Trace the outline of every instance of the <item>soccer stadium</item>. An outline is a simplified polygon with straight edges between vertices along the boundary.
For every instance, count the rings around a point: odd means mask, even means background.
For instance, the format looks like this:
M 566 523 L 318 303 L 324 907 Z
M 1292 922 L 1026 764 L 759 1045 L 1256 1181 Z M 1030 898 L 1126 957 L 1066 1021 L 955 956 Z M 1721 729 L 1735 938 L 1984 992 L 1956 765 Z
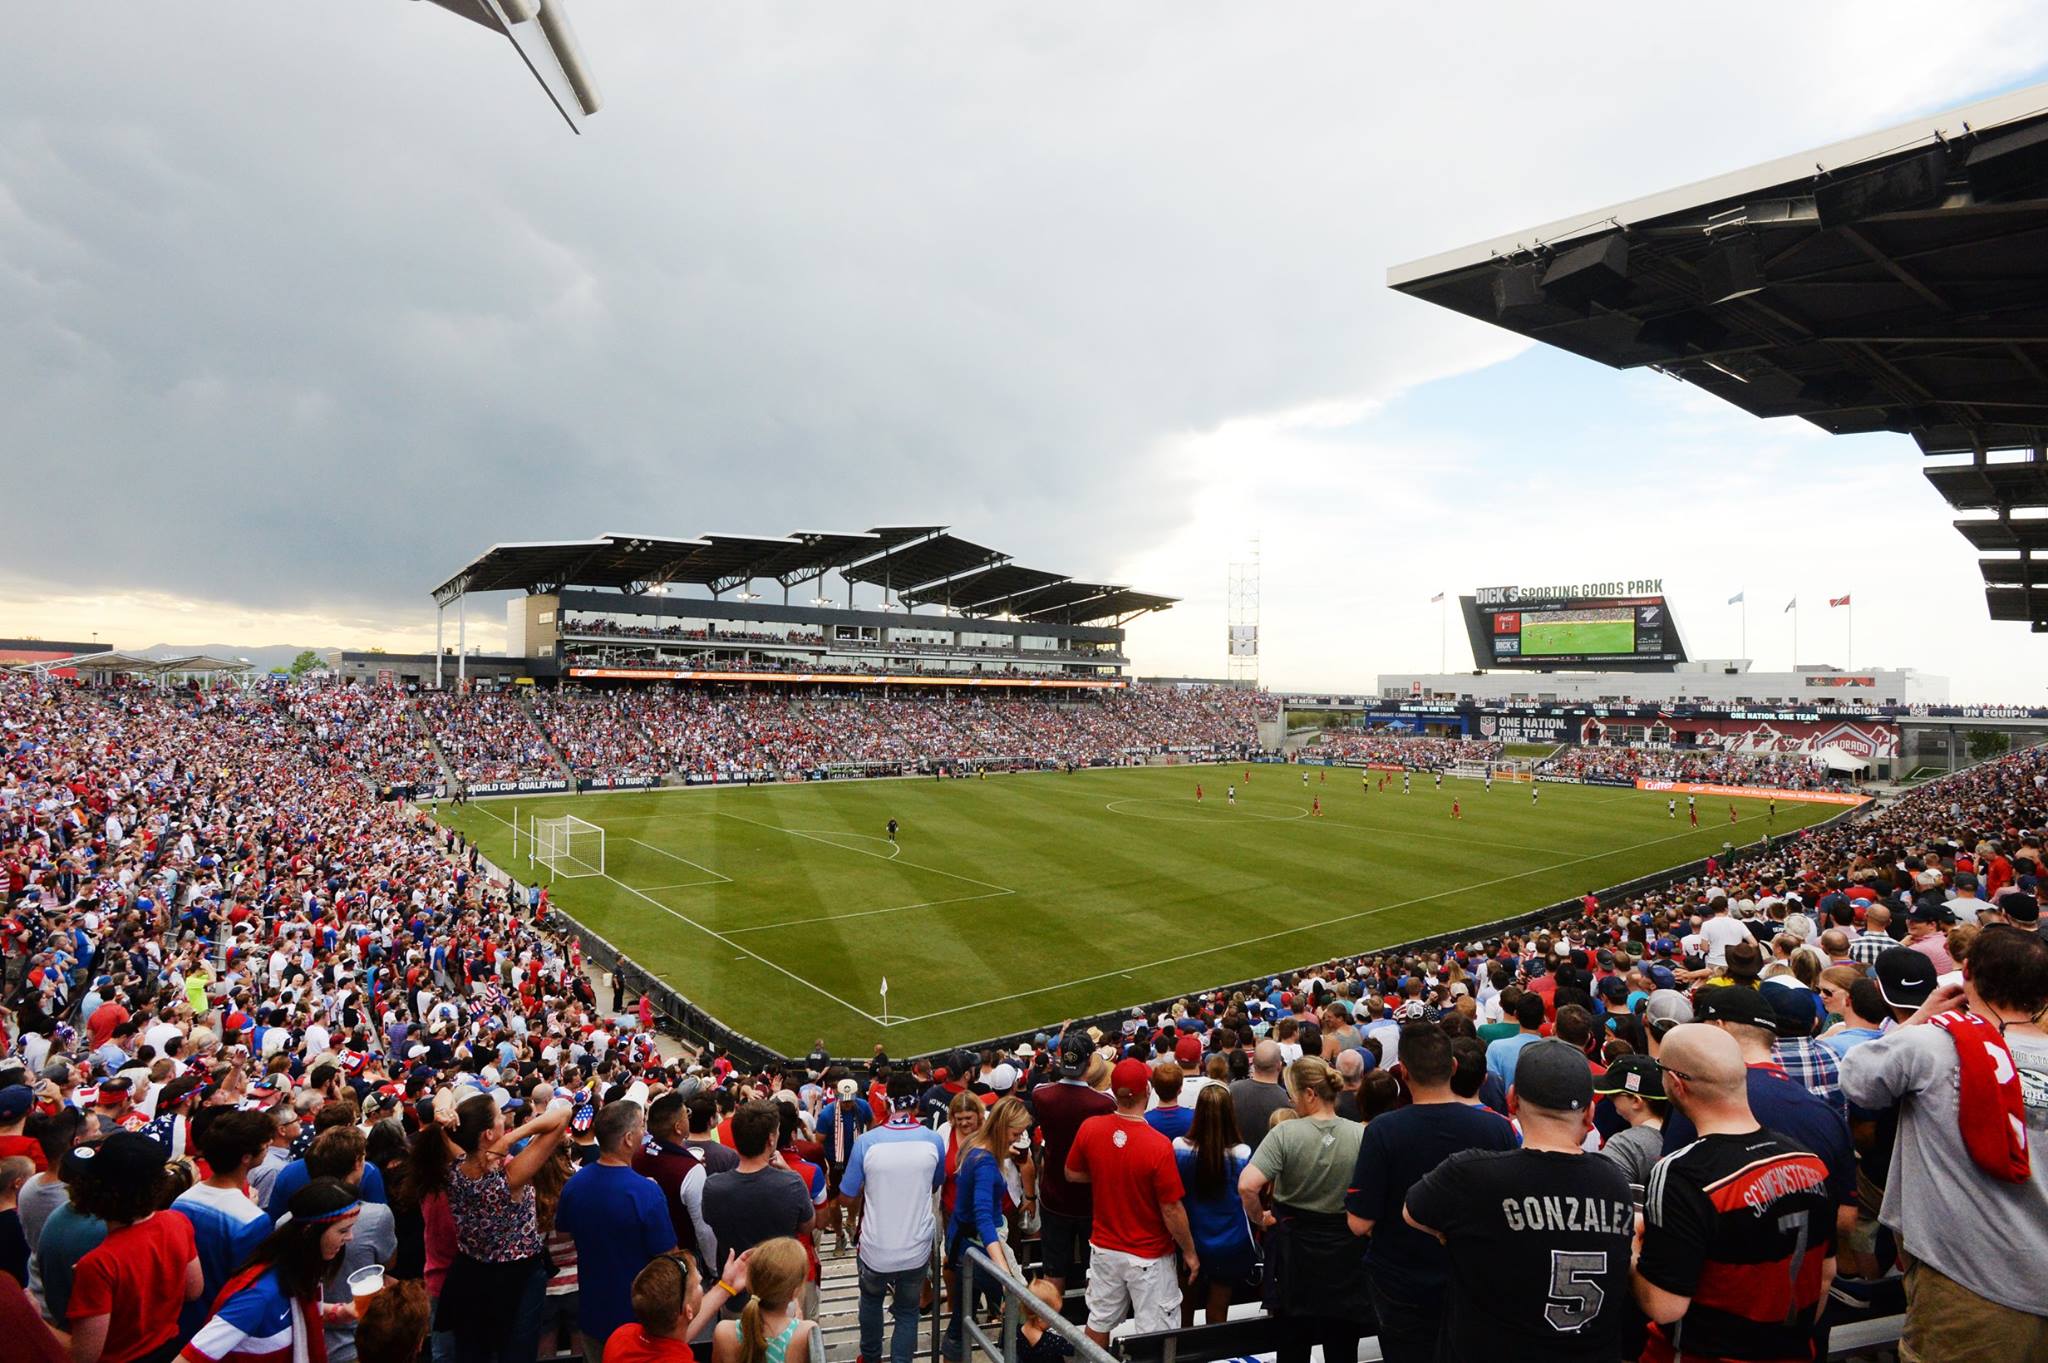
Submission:
M 586 483 L 645 530 L 548 539 L 549 498 L 464 485 L 465 517 L 318 566 L 339 578 L 400 572 L 421 629 L 258 664 L 241 647 L 101 639 L 94 595 L 66 598 L 68 638 L 0 637 L 0 1311 L 13 1357 L 45 1363 L 1060 1363 L 1440 1363 L 1444 1360 L 2048 1360 L 2048 703 L 1956 698 L 1968 659 L 1921 630 L 1912 655 L 1857 668 L 1846 589 L 1842 664 L 1801 662 L 1792 569 L 1757 553 L 1732 596 L 1700 591 L 1675 515 L 1667 562 L 1622 562 L 1587 534 L 1568 582 L 1541 545 L 1450 544 L 1480 583 L 1432 596 L 1434 638 L 1373 640 L 1393 662 L 1340 688 L 1289 686 L 1265 666 L 1258 557 L 1229 563 L 1226 598 L 1147 571 L 1153 523 L 1075 501 L 919 486 L 841 529 L 715 533 L 624 479 L 534 456 L 541 484 Z M 1889 506 L 1873 543 L 1960 533 L 2013 648 L 2048 630 L 2048 269 L 2048 86 L 2038 86 L 1382 270 L 1403 307 L 1612 380 L 1641 369 L 1756 418 L 1797 417 L 1814 441 L 1909 437 L 1953 525 Z M 436 0 L 509 45 L 570 131 L 602 136 L 595 70 L 555 0 Z M 1323 582 L 1273 577 L 1317 598 L 1333 652 L 1392 618 Z M 816 508 L 786 471 L 745 466 L 739 501 L 770 526 Z M 1157 666 L 1168 630 L 1197 614 L 1214 645 L 1201 676 Z M 1748 595 L 1790 618 L 1791 665 L 1750 656 Z M 921 519 L 957 490 L 962 524 Z M 1088 533 L 1048 535 L 1046 506 Z

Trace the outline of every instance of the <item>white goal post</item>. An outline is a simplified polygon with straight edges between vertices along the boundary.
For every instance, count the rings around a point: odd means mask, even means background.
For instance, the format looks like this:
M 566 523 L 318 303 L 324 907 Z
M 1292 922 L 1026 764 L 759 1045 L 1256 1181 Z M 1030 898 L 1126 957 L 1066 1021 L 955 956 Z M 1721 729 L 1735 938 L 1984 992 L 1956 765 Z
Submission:
M 605 875 L 605 830 L 597 824 L 570 815 L 552 818 L 535 816 L 531 819 L 528 846 L 529 864 L 545 867 L 553 877 L 567 878 Z
M 1447 771 L 1450 776 L 1474 780 L 1484 780 L 1490 775 L 1497 780 L 1512 782 L 1527 782 L 1533 780 L 1534 763 L 1527 759 L 1503 759 L 1491 761 L 1464 761 L 1453 764 Z

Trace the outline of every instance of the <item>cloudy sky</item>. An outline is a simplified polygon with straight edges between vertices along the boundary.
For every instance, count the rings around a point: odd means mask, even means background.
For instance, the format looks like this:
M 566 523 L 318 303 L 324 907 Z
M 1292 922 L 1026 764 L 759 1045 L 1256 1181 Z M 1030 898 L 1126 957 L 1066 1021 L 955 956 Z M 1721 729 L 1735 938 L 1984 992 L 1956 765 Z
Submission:
M 1662 576 L 1696 656 L 1737 650 L 1736 589 L 1750 596 L 1748 648 L 1763 667 L 1791 661 L 1787 598 L 1855 592 L 1855 662 L 1947 673 L 1960 699 L 2039 700 L 2048 644 L 1985 618 L 1979 577 L 1906 437 L 1829 439 L 1793 422 L 1761 423 L 1650 373 L 1617 374 L 1388 292 L 1388 265 L 1826 142 L 2042 78 L 2048 15 L 2039 5 L 1877 3 L 1633 8 L 1627 20 L 1374 6 L 572 3 L 571 12 L 608 107 L 574 138 L 504 42 L 428 3 L 365 0 L 326 9 L 224 0 L 200 8 L 36 6 L 17 12 L 0 70 L 0 537 L 0 635 L 412 647 L 432 637 L 427 589 L 489 542 L 629 531 L 684 535 L 941 521 L 1033 564 L 1186 597 L 1132 635 L 1142 672 L 1220 673 L 1227 564 L 1261 546 L 1268 683 L 1343 688 L 1438 661 L 1436 591 L 1496 582 Z M 1840 612 L 1807 611 L 1800 660 L 1845 661 Z

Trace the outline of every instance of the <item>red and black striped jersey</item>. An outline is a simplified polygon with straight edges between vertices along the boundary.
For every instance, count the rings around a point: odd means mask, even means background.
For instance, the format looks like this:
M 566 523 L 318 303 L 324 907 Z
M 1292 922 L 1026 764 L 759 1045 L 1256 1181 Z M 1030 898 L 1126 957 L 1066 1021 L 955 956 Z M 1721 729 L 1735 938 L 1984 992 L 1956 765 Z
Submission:
M 1746 1135 L 1707 1135 L 1663 1158 L 1654 1168 L 1645 1194 L 1645 1236 L 1638 1269 L 1651 1284 L 1692 1301 L 1684 1317 L 1673 1325 L 1650 1325 L 1645 1363 L 1693 1363 L 1697 1360 L 1810 1360 L 1813 1355 L 1813 1327 L 1822 1298 L 1823 1265 L 1834 1252 L 1835 1199 L 1827 1192 L 1828 1168 L 1821 1158 L 1768 1129 Z

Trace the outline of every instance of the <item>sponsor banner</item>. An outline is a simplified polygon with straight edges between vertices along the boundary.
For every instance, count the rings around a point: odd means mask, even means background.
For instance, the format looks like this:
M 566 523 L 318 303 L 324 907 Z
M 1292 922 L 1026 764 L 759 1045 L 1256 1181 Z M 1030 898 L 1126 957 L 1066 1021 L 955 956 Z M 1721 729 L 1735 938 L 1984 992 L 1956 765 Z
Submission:
M 568 782 L 559 778 L 550 779 L 529 778 L 517 780 L 469 783 L 466 788 L 471 796 L 482 796 L 508 794 L 534 794 L 563 793 L 569 790 Z
M 1789 802 L 1855 806 L 1866 803 L 1868 798 L 1859 794 L 1829 791 L 1788 790 L 1776 788 L 1653 780 L 1638 780 L 1633 783 L 1637 789 L 1677 794 L 1781 800 Z
M 1637 784 L 1635 780 L 1628 778 L 1593 775 L 1582 778 L 1582 784 L 1599 786 L 1634 789 Z
M 1690 733 L 1697 744 L 1742 753 L 1815 755 L 1834 748 L 1860 759 L 1890 759 L 1899 756 L 1899 731 L 1894 725 L 1863 721 L 1794 720 L 1784 721 L 1755 718 L 1741 712 L 1727 721 L 1702 721 L 1695 725 L 1682 723 L 1673 727 L 1674 735 Z
M 1866 688 L 1875 687 L 1876 681 L 1874 675 L 1808 675 L 1805 679 L 1805 685 L 1809 688 Z
M 581 778 L 580 785 L 583 790 L 615 790 L 656 788 L 662 783 L 659 776 L 611 776 Z
M 1534 779 L 1539 782 L 1563 784 L 1587 784 L 1581 778 L 1574 776 L 1545 773 L 1536 773 Z
M 571 666 L 566 674 L 573 679 L 724 682 L 731 683 L 841 684 L 854 686 L 891 685 L 991 687 L 1066 690 L 1126 690 L 1130 683 L 1124 679 L 917 674 L 897 675 L 842 673 L 756 672 L 650 668 L 617 668 Z
M 1522 741 L 1563 743 L 1572 741 L 1571 723 L 1567 717 L 1555 716 L 1486 713 L 1479 716 L 1478 731 L 1482 738 L 1495 739 L 1509 742 Z

